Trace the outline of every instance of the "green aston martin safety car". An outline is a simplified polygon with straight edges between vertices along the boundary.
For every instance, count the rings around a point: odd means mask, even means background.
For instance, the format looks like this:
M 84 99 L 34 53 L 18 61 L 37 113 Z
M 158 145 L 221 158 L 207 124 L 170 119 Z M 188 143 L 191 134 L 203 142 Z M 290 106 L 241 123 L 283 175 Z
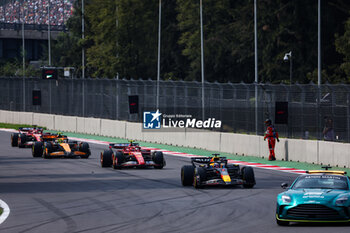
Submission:
M 289 225 L 290 222 L 350 222 L 350 183 L 349 178 L 344 171 L 335 171 L 327 170 L 331 167 L 322 167 L 327 169 L 326 170 L 320 170 L 308 171 L 304 174 L 298 177 L 288 189 L 288 184 L 285 183 L 281 184 L 282 188 L 287 188 L 287 191 L 279 194 L 277 198 L 276 220 L 278 225 Z

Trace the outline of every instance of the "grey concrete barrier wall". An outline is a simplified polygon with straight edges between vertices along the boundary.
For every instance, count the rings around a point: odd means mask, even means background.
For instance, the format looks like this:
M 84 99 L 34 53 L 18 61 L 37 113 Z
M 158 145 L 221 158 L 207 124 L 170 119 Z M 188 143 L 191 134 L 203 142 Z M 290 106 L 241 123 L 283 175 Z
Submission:
M 56 130 L 71 132 L 75 132 L 77 127 L 76 122 L 76 117 L 66 116 L 55 115 L 54 120 L 55 131 Z
M 209 150 L 212 151 L 220 151 L 220 137 L 221 133 L 219 132 L 213 132 L 205 130 L 196 130 L 190 129 L 192 130 L 188 130 L 185 134 L 184 141 L 185 139 L 185 147 L 192 147 Z
M 11 113 L 8 111 L 0 110 L 0 122 L 5 123 L 11 123 L 7 121 L 9 120 L 7 119 L 10 119 L 9 114 Z
M 126 130 L 125 134 L 127 139 L 130 139 L 143 141 L 142 125 L 143 124 L 139 123 L 128 122 L 127 121 L 125 130 Z
M 84 133 L 96 135 L 101 135 L 101 119 L 91 118 L 84 118 L 85 129 Z
M 54 115 L 46 114 L 37 113 L 33 113 L 33 124 L 36 125 L 40 126 L 45 127 L 48 129 L 54 129 L 55 127 L 55 119 Z
M 162 130 L 147 131 L 142 129 L 142 124 L 130 122 L 109 120 L 105 119 L 88 118 L 69 116 L 51 115 L 47 114 L 24 112 L 17 112 L 0 110 L 0 122 L 18 124 L 33 124 L 47 127 L 48 129 L 107 136 L 173 145 L 178 146 L 198 148 L 213 151 L 231 153 L 241 155 L 248 155 L 268 158 L 269 152 L 267 142 L 263 140 L 262 136 L 227 133 L 215 132 L 203 130 L 198 130 L 178 129 L 173 132 Z M 350 144 L 312 140 L 292 139 L 280 139 L 280 143 L 276 143 L 276 155 L 277 159 L 329 165 L 333 166 L 346 167 L 350 167 Z

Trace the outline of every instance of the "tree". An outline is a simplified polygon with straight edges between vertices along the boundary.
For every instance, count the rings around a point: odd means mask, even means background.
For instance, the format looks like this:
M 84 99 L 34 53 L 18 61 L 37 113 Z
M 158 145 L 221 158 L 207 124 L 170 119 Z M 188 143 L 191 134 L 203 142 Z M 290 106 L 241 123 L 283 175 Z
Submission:
M 338 52 L 344 56 L 343 62 L 340 66 L 341 70 L 345 73 L 347 78 L 346 79 L 347 82 L 350 82 L 350 18 L 346 21 L 345 26 L 345 31 L 343 35 L 341 36 L 338 35 L 340 34 L 336 34 L 336 37 L 335 44 L 337 52 Z

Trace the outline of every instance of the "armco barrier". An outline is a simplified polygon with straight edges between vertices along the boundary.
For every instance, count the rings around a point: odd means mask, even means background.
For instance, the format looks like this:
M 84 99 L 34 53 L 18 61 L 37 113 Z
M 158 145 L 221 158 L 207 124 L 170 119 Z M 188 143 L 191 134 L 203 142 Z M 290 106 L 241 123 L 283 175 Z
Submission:
M 49 129 L 91 134 L 115 137 L 175 145 L 180 146 L 194 147 L 214 151 L 231 153 L 243 155 L 249 155 L 268 158 L 268 148 L 267 143 L 261 136 L 214 132 L 205 130 L 195 130 L 177 129 L 177 132 L 167 132 L 166 130 L 142 131 L 142 123 L 136 123 L 121 121 L 117 121 L 102 119 L 55 115 L 36 113 L 5 111 L 0 110 L 0 122 L 6 123 L 23 124 L 34 124 L 47 127 Z M 350 144 L 312 140 L 290 139 L 281 139 L 279 143 L 276 143 L 276 155 L 277 159 L 281 159 L 318 164 L 324 164 L 333 166 L 346 167 L 350 167 Z

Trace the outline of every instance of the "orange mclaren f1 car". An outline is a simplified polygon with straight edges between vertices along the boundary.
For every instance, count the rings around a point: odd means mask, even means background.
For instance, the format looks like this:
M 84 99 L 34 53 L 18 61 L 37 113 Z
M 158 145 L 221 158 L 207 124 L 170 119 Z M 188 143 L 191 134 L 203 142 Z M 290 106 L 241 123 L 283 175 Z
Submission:
M 51 158 L 74 158 L 78 157 L 87 159 L 91 154 L 89 144 L 85 142 L 80 142 L 68 140 L 67 136 L 58 134 L 58 136 L 52 136 L 47 138 L 45 142 L 35 142 L 32 148 L 32 153 L 33 157 L 42 157 L 46 159 Z

